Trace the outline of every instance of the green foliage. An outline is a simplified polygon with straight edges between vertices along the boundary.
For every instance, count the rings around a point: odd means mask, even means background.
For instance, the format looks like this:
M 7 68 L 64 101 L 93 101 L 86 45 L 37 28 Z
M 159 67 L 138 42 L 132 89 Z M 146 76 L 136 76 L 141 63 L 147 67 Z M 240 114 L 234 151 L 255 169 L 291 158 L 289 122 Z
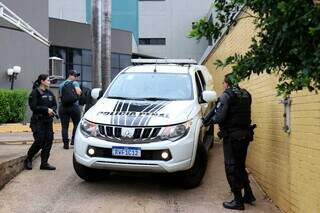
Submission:
M 203 19 L 193 24 L 192 30 L 188 36 L 198 39 L 212 36 L 215 40 L 220 37 L 223 29 L 230 27 L 230 25 L 235 23 L 235 12 L 240 7 L 244 5 L 243 14 L 242 18 L 253 18 L 258 32 L 252 39 L 252 43 L 247 52 L 242 55 L 234 55 L 229 57 L 223 61 L 216 61 L 215 64 L 223 67 L 231 64 L 234 78 L 237 82 L 249 78 L 252 73 L 258 74 L 265 73 L 269 74 L 274 73 L 279 75 L 279 80 L 277 88 L 279 95 L 290 95 L 293 91 L 297 91 L 306 88 L 311 91 L 320 89 L 320 7 L 314 5 L 313 0 L 253 0 L 249 1 L 243 0 L 214 0 L 214 5 L 217 12 L 217 18 L 210 24 Z M 203 29 L 203 25 L 209 25 L 213 27 Z
M 22 122 L 25 117 L 26 112 L 27 96 L 27 91 L 23 90 L 14 90 L 0 89 L 0 123 L 5 123 Z

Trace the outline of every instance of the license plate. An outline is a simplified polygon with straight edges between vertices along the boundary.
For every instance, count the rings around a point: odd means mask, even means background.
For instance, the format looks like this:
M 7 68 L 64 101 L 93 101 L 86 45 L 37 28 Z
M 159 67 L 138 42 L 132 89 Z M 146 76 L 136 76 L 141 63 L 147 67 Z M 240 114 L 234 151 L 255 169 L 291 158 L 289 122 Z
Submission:
M 119 146 L 115 146 L 113 147 L 112 148 L 112 155 L 115 156 L 120 156 L 137 157 L 141 157 L 141 148 L 137 147 L 125 147 Z

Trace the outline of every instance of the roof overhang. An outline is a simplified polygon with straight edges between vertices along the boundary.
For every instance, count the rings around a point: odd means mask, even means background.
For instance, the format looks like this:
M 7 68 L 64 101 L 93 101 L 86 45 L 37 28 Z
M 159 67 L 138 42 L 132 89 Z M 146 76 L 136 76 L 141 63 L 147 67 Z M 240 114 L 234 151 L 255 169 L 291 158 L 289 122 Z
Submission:
M 6 28 L 21 31 L 26 33 L 47 46 L 50 46 L 49 40 L 34 29 L 26 22 L 12 11 L 1 2 L 0 3 L 0 28 Z

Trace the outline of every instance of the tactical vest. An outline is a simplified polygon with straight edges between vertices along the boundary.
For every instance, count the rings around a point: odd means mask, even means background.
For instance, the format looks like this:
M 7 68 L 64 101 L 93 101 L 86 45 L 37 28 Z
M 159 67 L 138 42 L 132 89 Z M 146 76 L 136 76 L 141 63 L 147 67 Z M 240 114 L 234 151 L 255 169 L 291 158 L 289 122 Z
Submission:
M 225 120 L 220 126 L 220 127 L 224 129 L 237 128 L 247 128 L 250 126 L 251 122 L 251 103 L 252 101 L 250 93 L 244 89 L 236 88 L 229 88 L 224 91 L 230 98 L 229 97 L 228 106 L 229 106 L 226 119 Z

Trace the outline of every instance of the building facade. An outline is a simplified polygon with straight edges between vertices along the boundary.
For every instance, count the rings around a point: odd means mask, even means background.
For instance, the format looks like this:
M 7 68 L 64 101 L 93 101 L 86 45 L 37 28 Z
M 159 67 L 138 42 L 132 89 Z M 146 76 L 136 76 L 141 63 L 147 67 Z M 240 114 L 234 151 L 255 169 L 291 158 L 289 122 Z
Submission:
M 48 73 L 48 67 L 49 47 L 38 41 L 26 33 L 10 27 L 8 28 L 4 28 L 0 26 L 0 72 L 1 70 L 0 79 L 0 88 L 10 88 L 10 83 L 7 74 L 7 69 L 16 66 L 21 66 L 21 73 L 19 74 L 14 82 L 14 88 L 20 88 L 31 89 L 36 77 L 41 73 Z M 2 0 L 1 2 L 45 37 L 48 38 L 49 34 L 48 9 L 48 1 L 44 0 L 30 0 L 26 1 L 14 0 Z
M 63 72 L 65 76 L 69 69 L 75 69 L 81 73 L 80 82 L 82 85 L 91 88 L 91 83 L 92 61 L 91 44 L 92 40 L 91 35 L 91 18 L 92 2 L 85 0 L 72 0 L 68 1 L 60 0 L 49 0 L 49 8 L 50 22 L 49 29 L 50 29 L 49 38 L 51 42 L 50 53 L 50 57 L 54 56 L 63 59 Z M 120 5 L 119 1 L 112 1 L 112 21 L 111 46 L 112 56 L 111 63 L 112 69 L 111 71 L 113 79 L 123 68 L 131 64 L 131 57 L 132 53 L 136 48 L 136 37 L 138 33 L 138 22 L 137 0 L 126 0 L 124 3 L 122 0 Z
M 149 55 L 165 58 L 192 58 L 199 61 L 203 52 L 207 47 L 207 40 L 202 40 L 198 41 L 188 38 L 188 34 L 191 30 L 192 26 L 192 22 L 196 21 L 200 18 L 206 16 L 208 9 L 212 2 L 212 0 L 200 0 L 196 1 L 192 0 L 186 0 L 182 1 L 178 0 L 139 0 L 139 53 Z

